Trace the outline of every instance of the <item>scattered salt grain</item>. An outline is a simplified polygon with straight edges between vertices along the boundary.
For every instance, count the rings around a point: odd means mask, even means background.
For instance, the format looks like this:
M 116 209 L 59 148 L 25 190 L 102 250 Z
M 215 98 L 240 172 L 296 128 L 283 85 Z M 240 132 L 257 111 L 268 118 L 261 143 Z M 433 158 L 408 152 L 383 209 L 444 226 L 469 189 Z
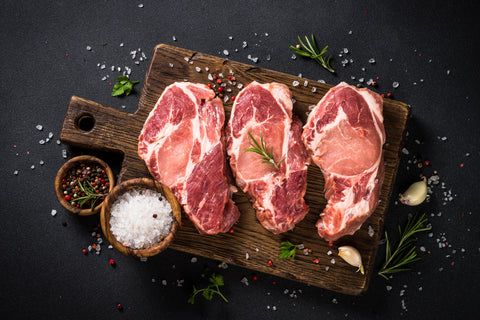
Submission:
M 246 286 L 250 285 L 249 284 L 248 279 L 245 277 L 244 277 L 239 281 Z
M 387 284 L 386 289 L 387 291 L 391 291 L 393 287 L 388 285 Z
M 448 76 L 450 74 L 450 70 L 447 70 L 446 74 L 447 73 Z
M 198 258 L 196 257 L 192 257 L 191 259 L 191 263 L 196 263 L 198 260 Z
M 248 59 L 254 62 L 255 63 L 257 63 L 259 58 L 257 57 L 253 57 L 249 54 L 247 57 L 247 59 Z
M 138 4 L 139 9 L 140 8 L 143 8 L 144 6 L 144 4 Z
M 166 280 L 162 280 L 162 285 L 166 286 L 167 285 L 167 281 Z
M 409 153 L 408 149 L 404 148 L 403 147 L 402 152 L 403 154 L 408 155 Z
M 108 248 L 109 249 L 113 249 L 113 245 L 109 245 Z
M 335 264 L 335 259 L 333 257 L 331 260 L 332 265 L 333 264 Z
M 169 233 L 173 221 L 172 210 L 168 201 L 159 193 L 150 189 L 144 190 L 137 188 L 129 191 L 118 197 L 112 206 L 110 222 L 112 232 L 118 241 L 134 249 L 148 248 L 162 240 Z
M 249 254 L 247 251 L 245 254 L 245 259 L 248 260 L 249 258 Z
M 392 87 L 394 88 L 398 88 L 399 86 L 399 82 L 395 81 L 392 83 Z
M 45 145 L 45 140 L 43 139 L 42 138 L 39 142 L 39 144 L 43 145 L 44 143 Z
M 16 175 L 18 175 L 19 171 L 18 170 L 14 170 L 13 174 Z
M 374 58 L 370 58 L 368 62 L 371 64 L 374 64 L 376 62 Z
M 43 129 L 43 126 L 39 124 L 37 126 L 36 124 L 36 129 L 40 131 L 44 130 Z
M 226 262 L 222 262 L 220 265 L 221 268 L 223 269 L 227 269 L 228 268 L 228 264 Z
M 311 92 L 314 93 L 315 93 L 317 89 L 315 88 L 317 87 L 312 87 Z
M 42 160 L 40 160 L 39 163 L 40 165 L 44 165 L 46 163 Z
M 371 237 L 373 237 L 375 233 L 375 232 L 372 226 L 370 224 L 368 227 L 368 235 Z
M 244 49 L 248 46 L 247 41 L 243 41 L 242 44 L 242 48 L 244 48 Z
M 200 67 L 197 66 L 195 69 L 199 74 L 201 71 L 202 71 Z
M 295 88 L 296 87 L 299 85 L 299 81 L 296 80 L 292 82 L 292 84 Z
M 143 257 L 141 258 L 140 259 L 141 262 L 145 262 L 149 259 L 147 257 Z
M 57 214 L 57 210 L 53 209 L 51 211 L 51 215 L 54 216 Z
M 224 51 L 223 49 L 223 53 L 225 56 L 229 56 L 229 51 L 225 49 Z
M 173 35 L 172 38 L 173 41 L 177 41 L 177 39 L 175 35 Z
M 269 61 L 271 60 L 271 56 L 269 53 L 266 57 L 266 60 Z
M 296 59 L 296 55 L 294 54 L 292 54 L 291 59 L 294 60 Z
M 66 149 L 62 149 L 62 157 L 66 159 L 67 157 L 67 150 Z
M 305 80 L 303 85 L 306 87 L 308 86 L 308 82 L 309 81 Z
M 32 170 L 36 169 L 35 168 L 34 164 L 33 166 L 32 164 L 30 168 L 32 169 L 30 170 Z
M 91 51 L 92 49 L 92 47 L 90 46 L 86 46 L 86 50 L 88 51 Z

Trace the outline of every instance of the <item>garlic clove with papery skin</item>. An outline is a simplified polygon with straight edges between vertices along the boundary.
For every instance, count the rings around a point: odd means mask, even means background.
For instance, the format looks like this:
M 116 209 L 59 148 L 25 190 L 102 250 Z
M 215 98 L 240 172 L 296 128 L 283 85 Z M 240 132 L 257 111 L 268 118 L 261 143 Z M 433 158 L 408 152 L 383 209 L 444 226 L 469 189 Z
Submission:
M 363 266 L 360 252 L 355 248 L 351 246 L 342 246 L 338 248 L 338 255 L 345 261 L 349 264 L 358 268 L 358 272 L 359 270 L 363 275 L 364 273 L 364 268 Z
M 411 206 L 415 206 L 421 204 L 426 198 L 428 189 L 427 188 L 427 181 L 425 177 L 420 181 L 413 183 L 404 193 L 399 195 L 399 199 L 401 203 Z

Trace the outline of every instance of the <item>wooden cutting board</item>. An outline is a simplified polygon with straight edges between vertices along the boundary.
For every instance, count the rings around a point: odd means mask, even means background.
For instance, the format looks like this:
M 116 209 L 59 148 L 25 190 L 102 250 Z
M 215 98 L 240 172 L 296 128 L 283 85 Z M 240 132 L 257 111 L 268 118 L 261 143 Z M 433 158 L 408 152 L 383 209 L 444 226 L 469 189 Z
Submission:
M 384 122 L 387 139 L 385 146 L 385 177 L 380 204 L 372 215 L 354 235 L 341 238 L 331 245 L 318 236 L 315 224 L 326 203 L 323 193 L 324 179 L 318 167 L 312 163 L 308 170 L 307 192 L 305 198 L 310 210 L 305 219 L 297 225 L 293 231 L 278 235 L 274 235 L 263 228 L 257 220 L 253 209 L 246 196 L 240 191 L 233 198 L 242 213 L 241 217 L 230 233 L 215 235 L 200 235 L 184 214 L 183 226 L 171 248 L 235 265 L 324 288 L 346 294 L 357 295 L 367 290 L 370 278 L 374 272 L 374 263 L 379 241 L 383 232 L 383 225 L 399 162 L 400 152 L 404 142 L 410 111 L 406 104 L 385 98 L 384 103 Z M 217 74 L 226 85 L 222 91 L 227 120 L 229 119 L 232 102 L 231 97 L 240 92 L 241 84 L 246 85 L 252 81 L 284 83 L 289 87 L 295 100 L 294 111 L 305 123 L 310 106 L 315 105 L 332 86 L 266 69 L 167 45 L 162 44 L 155 46 L 140 97 L 137 111 L 132 115 L 73 95 L 68 107 L 59 139 L 64 143 L 87 149 L 115 152 L 124 157 L 118 183 L 132 178 L 149 177 L 147 168 L 137 154 L 137 138 L 148 115 L 166 86 L 178 81 L 219 84 L 209 80 L 209 74 Z M 361 252 L 365 270 L 364 276 L 339 258 L 337 248 L 343 245 L 352 245 Z M 280 243 L 285 240 L 304 245 L 305 250 L 298 250 L 295 259 L 278 259 Z M 229 83 L 228 75 L 235 77 L 235 82 Z

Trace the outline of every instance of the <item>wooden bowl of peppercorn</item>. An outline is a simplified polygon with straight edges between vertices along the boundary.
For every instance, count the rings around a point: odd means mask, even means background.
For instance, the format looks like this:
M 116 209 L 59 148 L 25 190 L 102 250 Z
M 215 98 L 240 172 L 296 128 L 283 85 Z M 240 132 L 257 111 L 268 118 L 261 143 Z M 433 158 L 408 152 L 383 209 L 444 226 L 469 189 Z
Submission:
M 67 161 L 59 170 L 55 179 L 55 190 L 58 201 L 68 210 L 73 213 L 82 216 L 86 216 L 95 214 L 99 212 L 107 195 L 114 188 L 114 176 L 110 167 L 102 160 L 96 157 L 88 155 L 81 155 L 73 158 Z

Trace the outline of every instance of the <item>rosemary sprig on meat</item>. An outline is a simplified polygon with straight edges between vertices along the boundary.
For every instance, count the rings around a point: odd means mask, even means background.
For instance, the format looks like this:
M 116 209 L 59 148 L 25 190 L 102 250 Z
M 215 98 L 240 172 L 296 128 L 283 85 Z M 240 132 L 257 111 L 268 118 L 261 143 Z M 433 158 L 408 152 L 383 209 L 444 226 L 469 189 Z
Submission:
M 285 157 L 279 161 L 277 163 L 274 159 L 273 151 L 273 147 L 270 148 L 270 152 L 268 151 L 268 147 L 263 139 L 263 135 L 261 132 L 260 137 L 260 143 L 255 140 L 255 139 L 249 131 L 248 134 L 251 140 L 250 143 L 251 148 L 246 148 L 245 147 L 244 152 L 253 152 L 258 154 L 262 156 L 262 163 L 265 163 L 275 168 L 276 169 L 278 169 L 280 165 L 285 159 Z
M 430 227 L 423 227 L 423 225 L 427 220 L 424 213 L 420 217 L 417 215 L 409 219 L 403 231 L 399 225 L 400 240 L 394 252 L 392 249 L 392 245 L 388 237 L 387 231 L 385 232 L 386 246 L 386 259 L 378 274 L 388 280 L 388 275 L 391 274 L 403 271 L 407 271 L 411 269 L 404 267 L 407 265 L 421 259 L 417 256 L 415 244 L 416 238 L 412 238 L 416 233 L 430 230 Z
M 311 58 L 318 62 L 320 65 L 332 73 L 335 73 L 334 69 L 330 65 L 330 60 L 332 56 L 324 57 L 327 52 L 328 45 L 324 47 L 321 51 L 318 48 L 313 34 L 311 34 L 311 40 L 305 35 L 305 44 L 301 39 L 299 35 L 298 37 L 299 45 L 295 46 L 290 45 L 290 49 L 299 55 Z M 304 50 L 300 49 L 303 48 Z

